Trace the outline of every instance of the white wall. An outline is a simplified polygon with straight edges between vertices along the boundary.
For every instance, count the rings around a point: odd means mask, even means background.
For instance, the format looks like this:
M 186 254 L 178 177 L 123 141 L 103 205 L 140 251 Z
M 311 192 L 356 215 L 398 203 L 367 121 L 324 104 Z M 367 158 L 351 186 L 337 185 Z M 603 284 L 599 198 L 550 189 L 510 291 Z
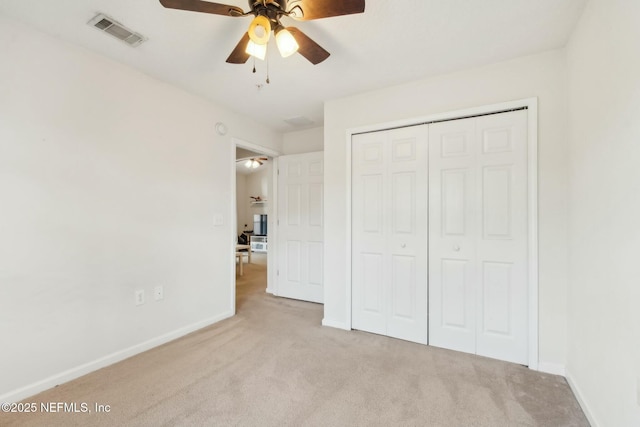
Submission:
M 234 270 L 231 247 L 233 234 L 231 175 L 235 153 L 230 138 L 236 137 L 280 150 L 281 136 L 244 118 L 109 60 L 46 36 L 0 16 L 0 279 L 0 330 L 3 342 L 0 354 L 0 401 L 16 400 L 233 314 L 232 287 Z M 212 125 L 221 120 L 231 129 L 226 137 L 217 137 Z M 134 306 L 135 289 L 146 290 L 147 304 Z M 164 301 L 153 302 L 152 290 L 155 285 L 164 285 Z M 223 226 L 213 226 L 213 216 L 222 214 Z
M 405 85 L 375 91 L 325 103 L 324 149 L 325 155 L 325 295 L 324 323 L 340 327 L 348 324 L 345 272 L 349 248 L 344 244 L 346 237 L 347 129 L 367 125 L 433 114 L 530 97 L 539 97 L 539 260 L 540 336 L 539 345 L 541 369 L 562 373 L 566 357 L 567 251 L 567 116 L 566 67 L 564 51 L 553 51 L 547 53 L 428 79 Z
M 250 199 L 251 196 L 260 197 L 264 200 L 269 201 L 270 197 L 270 186 L 269 184 L 272 177 L 272 163 L 270 160 L 265 162 L 262 166 L 253 171 L 246 176 L 247 186 L 246 190 L 247 194 L 246 202 L 249 206 L 252 199 Z M 255 210 L 260 208 L 255 206 L 251 209 Z M 265 213 L 267 212 L 257 211 L 254 213 Z
M 580 398 L 594 426 L 640 426 L 640 277 L 638 271 L 640 248 L 640 2 L 633 0 L 591 0 L 568 45 L 570 117 L 570 194 L 569 239 L 570 261 L 569 320 L 567 376 Z
M 283 136 L 283 154 L 287 155 L 323 151 L 324 147 L 324 127 L 316 127 L 316 128 L 286 133 Z
M 237 233 L 238 235 L 242 234 L 245 229 L 245 224 L 247 224 L 248 229 L 250 229 L 249 216 L 249 209 L 247 189 L 247 175 L 240 173 L 236 173 L 236 196 L 237 218 Z

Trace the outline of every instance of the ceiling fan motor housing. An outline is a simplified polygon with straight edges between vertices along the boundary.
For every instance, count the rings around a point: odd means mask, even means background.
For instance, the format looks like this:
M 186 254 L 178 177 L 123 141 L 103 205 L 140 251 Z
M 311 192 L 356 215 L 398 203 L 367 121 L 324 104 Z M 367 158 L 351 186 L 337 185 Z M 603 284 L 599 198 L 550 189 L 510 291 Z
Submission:
M 272 24 L 272 29 L 280 25 L 280 17 L 286 14 L 287 0 L 271 0 L 261 1 L 249 0 L 251 11 L 255 16 L 266 16 Z
M 283 11 L 285 11 L 286 10 L 287 0 L 268 0 L 264 1 L 260 0 L 250 0 L 248 1 L 249 5 L 249 8 L 252 10 L 256 7 L 260 5 L 268 6 L 269 5 L 273 5 L 279 8 Z

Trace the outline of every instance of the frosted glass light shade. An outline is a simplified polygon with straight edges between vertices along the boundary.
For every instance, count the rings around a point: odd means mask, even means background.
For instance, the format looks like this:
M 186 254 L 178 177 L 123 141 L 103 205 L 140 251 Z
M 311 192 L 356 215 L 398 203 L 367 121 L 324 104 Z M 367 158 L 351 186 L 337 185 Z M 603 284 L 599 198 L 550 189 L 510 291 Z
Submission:
M 253 42 L 254 41 L 250 39 L 245 50 L 246 53 L 259 59 L 264 60 L 266 56 L 267 46 L 266 44 L 257 44 Z
M 254 159 L 248 159 L 244 164 L 245 167 L 247 168 L 254 169 L 259 167 L 262 163 Z
M 276 43 L 280 52 L 282 57 L 287 57 L 293 54 L 299 50 L 299 46 L 292 34 L 286 29 L 282 28 L 276 32 Z
M 257 15 L 253 20 L 250 25 L 248 32 L 249 36 L 253 42 L 257 44 L 262 45 L 266 44 L 269 40 L 271 31 L 271 24 L 268 18 L 261 15 Z

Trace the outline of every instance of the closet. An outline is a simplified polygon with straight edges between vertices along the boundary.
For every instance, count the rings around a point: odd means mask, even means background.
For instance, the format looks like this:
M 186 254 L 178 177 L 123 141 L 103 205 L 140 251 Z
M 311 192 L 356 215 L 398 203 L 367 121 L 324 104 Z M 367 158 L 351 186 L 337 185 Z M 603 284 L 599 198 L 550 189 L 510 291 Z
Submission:
M 527 111 L 520 110 L 354 135 L 352 140 L 352 328 L 523 364 L 528 364 L 528 260 Z

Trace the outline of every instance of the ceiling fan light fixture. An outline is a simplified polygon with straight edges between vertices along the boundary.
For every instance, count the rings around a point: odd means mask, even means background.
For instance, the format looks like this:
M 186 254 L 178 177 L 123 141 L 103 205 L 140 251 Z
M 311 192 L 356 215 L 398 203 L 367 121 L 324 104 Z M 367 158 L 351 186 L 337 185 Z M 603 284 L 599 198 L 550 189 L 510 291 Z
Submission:
M 264 60 L 266 56 L 267 46 L 266 44 L 256 44 L 253 40 L 249 40 L 245 52 L 248 54 L 261 60 Z
M 266 46 L 270 39 L 272 30 L 276 29 L 275 38 L 280 32 L 281 39 L 288 40 L 277 43 L 280 51 L 285 57 L 297 52 L 314 65 L 321 63 L 329 57 L 330 53 L 296 27 L 290 27 L 284 32 L 279 20 L 285 17 L 303 21 L 315 20 L 325 18 L 363 13 L 365 9 L 365 0 L 248 0 L 250 10 L 246 12 L 239 7 L 215 2 L 208 0 L 159 0 L 163 7 L 172 9 L 206 13 L 232 17 L 254 16 L 248 30 L 234 47 L 226 62 L 230 64 L 245 64 L 251 55 L 262 59 L 266 58 Z M 258 50 L 255 45 L 261 45 L 264 47 Z M 254 45 L 247 43 L 250 39 Z
M 299 45 L 293 36 L 288 30 L 283 27 L 280 27 L 275 30 L 276 43 L 282 57 L 285 58 L 297 52 L 299 48 Z
M 254 43 L 261 45 L 266 45 L 269 40 L 271 31 L 271 24 L 268 18 L 262 15 L 259 15 L 254 18 L 249 27 L 248 32 L 249 36 Z
M 254 159 L 248 159 L 244 164 L 245 167 L 250 169 L 254 169 L 260 167 L 262 164 L 263 163 L 258 160 Z

